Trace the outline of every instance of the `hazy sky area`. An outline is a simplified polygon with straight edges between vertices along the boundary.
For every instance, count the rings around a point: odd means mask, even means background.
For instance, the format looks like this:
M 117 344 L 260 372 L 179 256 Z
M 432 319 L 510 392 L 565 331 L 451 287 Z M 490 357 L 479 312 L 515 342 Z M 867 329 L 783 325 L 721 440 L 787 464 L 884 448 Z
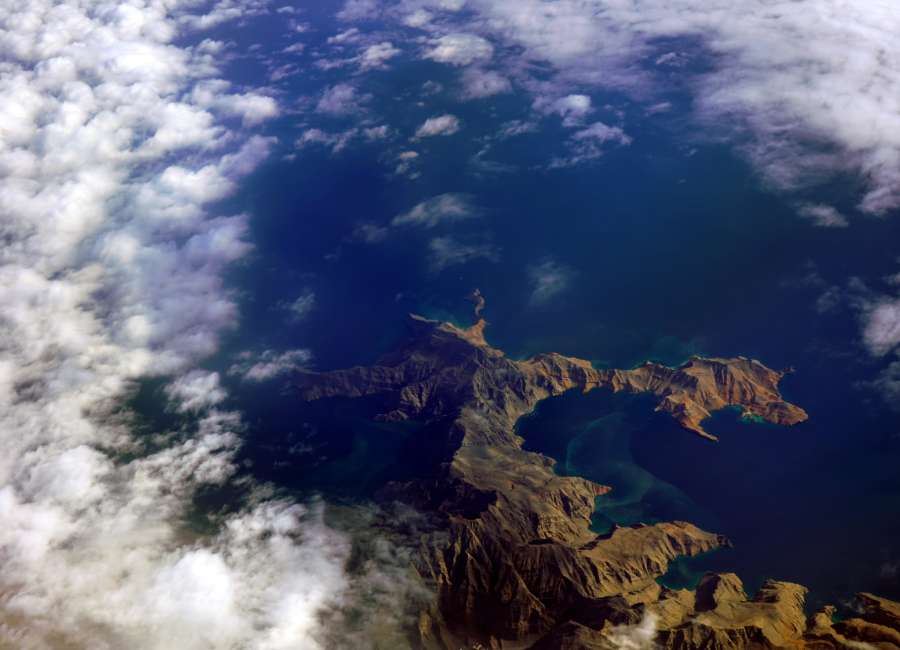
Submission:
M 583 167 L 636 144 L 641 120 L 680 111 L 687 145 L 726 146 L 810 228 L 849 230 L 900 216 L 900 7 L 891 0 L 354 0 L 339 2 L 266 0 L 0 0 L 0 559 L 0 648 L 321 650 L 370 647 L 369 625 L 402 623 L 402 603 L 419 596 L 406 578 L 407 556 L 376 531 L 367 532 L 377 547 L 372 564 L 349 576 L 350 533 L 329 524 L 316 497 L 297 501 L 243 475 L 235 488 L 241 501 L 221 510 L 211 530 L 191 523 L 204 493 L 233 483 L 246 422 L 230 391 L 272 380 L 315 362 L 320 351 L 304 345 L 246 350 L 229 358 L 226 373 L 208 364 L 246 317 L 227 274 L 255 262 L 260 253 L 251 235 L 254 213 L 232 209 L 231 199 L 265 167 L 370 148 L 385 179 L 411 188 L 440 164 L 439 148 L 476 144 L 468 166 L 472 175 L 504 175 L 518 162 L 499 153 L 529 134 L 558 134 L 553 147 L 528 164 L 549 171 Z M 424 243 L 409 252 L 435 279 L 478 261 L 503 265 L 504 244 L 485 227 L 487 211 L 477 197 L 457 187 L 432 186 L 384 221 L 359 213 L 345 245 L 374 250 L 414 231 Z M 848 263 L 820 292 L 820 310 L 845 309 L 854 319 L 852 346 L 876 369 L 863 389 L 891 407 L 900 397 L 900 260 L 894 269 L 872 280 Z M 545 255 L 517 271 L 534 310 L 565 296 L 584 271 Z M 127 405 L 139 384 L 159 381 L 172 427 L 152 431 Z M 294 327 L 332 297 L 298 283 L 295 297 L 280 304 L 283 321 Z M 521 117 L 479 127 L 474 110 L 491 117 L 494 103 L 515 104 Z M 402 66 L 439 74 L 404 85 L 389 75 Z M 367 506 L 346 506 L 354 526 L 366 529 Z M 629 111 L 596 100 L 601 92 L 627 98 Z

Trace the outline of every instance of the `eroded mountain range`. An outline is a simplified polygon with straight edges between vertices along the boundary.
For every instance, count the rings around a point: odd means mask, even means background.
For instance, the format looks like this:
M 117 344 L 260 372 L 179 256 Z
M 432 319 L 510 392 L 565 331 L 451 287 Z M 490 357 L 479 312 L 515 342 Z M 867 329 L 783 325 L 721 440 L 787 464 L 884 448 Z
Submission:
M 421 535 L 415 569 L 422 580 L 438 594 L 435 604 L 419 614 L 415 646 L 453 650 L 463 647 L 561 649 L 623 648 L 622 634 L 649 626 L 655 643 L 664 648 L 859 648 L 861 642 L 877 648 L 900 648 L 900 605 L 869 595 L 860 595 L 861 616 L 832 625 L 832 610 L 824 609 L 807 620 L 804 610 L 805 587 L 770 580 L 750 599 L 736 574 L 707 574 L 694 591 L 668 589 L 657 583 L 675 557 L 696 555 L 730 545 L 726 538 L 681 521 L 617 528 L 601 536 L 589 529 L 596 498 L 612 489 L 582 478 L 556 474 L 553 459 L 522 449 L 523 441 L 515 432 L 516 422 L 543 400 L 572 389 L 647 392 L 659 397 L 657 409 L 670 414 L 687 430 L 714 440 L 701 424 L 714 410 L 736 407 L 746 416 L 788 426 L 807 420 L 804 410 L 783 400 L 777 386 L 785 374 L 743 357 L 728 359 L 694 357 L 675 369 L 650 362 L 629 370 L 598 369 L 586 360 L 550 353 L 514 361 L 484 340 L 485 320 L 467 328 L 410 315 L 410 340 L 372 366 L 297 375 L 294 384 L 302 399 L 378 396 L 383 421 L 412 419 L 421 422 L 423 478 L 384 486 L 380 498 L 404 502 L 438 520 L 442 535 Z M 485 304 L 476 294 L 476 317 Z

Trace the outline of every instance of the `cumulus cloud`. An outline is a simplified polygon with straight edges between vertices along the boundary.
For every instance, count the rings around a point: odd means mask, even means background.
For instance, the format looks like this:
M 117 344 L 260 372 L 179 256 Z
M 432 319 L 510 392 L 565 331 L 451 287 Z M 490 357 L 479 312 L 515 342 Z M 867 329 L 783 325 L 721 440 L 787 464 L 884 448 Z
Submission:
M 359 136 L 359 130 L 354 128 L 338 132 L 327 132 L 317 128 L 311 128 L 304 131 L 294 144 L 299 150 L 311 145 L 320 145 L 331 149 L 332 153 L 338 153 L 342 151 L 355 139 Z
M 215 45 L 180 47 L 179 27 L 200 28 L 257 11 L 258 2 L 215 2 L 203 16 L 185 13 L 195 2 L 131 3 L 34 0 L 24 4 L 0 6 L 0 170 L 0 208 L 4 216 L 0 272 L 0 424 L 5 434 L 0 460 L 1 645 L 25 648 L 68 647 L 149 650 L 324 648 L 318 613 L 339 603 L 351 587 L 343 568 L 350 551 L 347 538 L 323 524 L 322 508 L 257 498 L 215 518 L 213 535 L 187 528 L 197 491 L 223 485 L 237 470 L 234 460 L 242 428 L 240 415 L 222 409 L 227 396 L 217 374 L 196 369 L 218 347 L 221 334 L 236 323 L 238 309 L 222 278 L 227 267 L 248 252 L 246 215 L 212 213 L 210 206 L 231 194 L 268 154 L 273 142 L 242 130 L 278 112 L 265 95 L 233 91 L 216 76 Z M 167 377 L 162 396 L 183 421 L 177 430 L 138 435 L 122 408 L 139 380 Z
M 786 190 L 814 186 L 841 172 L 863 178 L 865 189 L 859 200 L 858 209 L 869 214 L 886 214 L 900 208 L 900 53 L 895 36 L 900 30 L 900 16 L 893 6 L 874 0 L 859 1 L 849 8 L 843 0 L 804 0 L 777 3 L 777 12 L 767 3 L 720 3 L 711 7 L 705 0 L 680 0 L 650 5 L 640 0 L 601 4 L 579 0 L 521 0 L 513 3 L 490 0 L 469 0 L 448 34 L 434 16 L 446 9 L 433 2 L 414 2 L 382 15 L 375 0 L 350 0 L 341 15 L 346 18 L 386 15 L 433 32 L 425 56 L 459 66 L 492 59 L 495 46 L 512 53 L 506 64 L 537 97 L 539 111 L 556 101 L 540 99 L 554 92 L 571 101 L 589 87 L 610 87 L 626 91 L 642 101 L 667 88 L 676 70 L 694 96 L 695 115 L 700 123 L 732 137 L 771 185 Z M 581 107 L 559 104 L 564 120 L 577 126 Z M 691 60 L 709 60 L 711 64 L 703 71 L 692 71 L 684 64 Z M 682 50 L 671 49 L 675 40 L 685 43 Z M 846 56 L 846 43 L 854 43 L 852 56 Z
M 479 99 L 511 92 L 512 84 L 508 78 L 495 71 L 473 67 L 465 69 L 462 76 L 463 97 L 467 99 Z
M 432 271 L 438 272 L 452 266 L 461 265 L 477 259 L 483 259 L 494 262 L 499 261 L 500 253 L 498 248 L 488 241 L 463 241 L 450 236 L 434 237 L 429 243 L 430 264 Z
M 565 157 L 558 157 L 551 161 L 551 167 L 566 167 L 601 157 L 609 144 L 624 146 L 631 144 L 632 140 L 621 127 L 611 126 L 601 122 L 594 122 L 587 127 L 574 132 L 569 138 L 568 143 L 571 153 Z
M 580 125 L 588 114 L 592 112 L 592 102 L 589 96 L 581 94 L 571 94 L 560 98 L 552 99 L 541 97 L 537 98 L 533 105 L 534 109 L 545 114 L 555 114 L 562 118 L 563 125 L 570 127 Z
M 635 625 L 623 625 L 613 626 L 605 635 L 613 647 L 619 650 L 653 650 L 657 647 L 655 643 L 657 616 L 651 613 L 646 613 L 640 622 Z
M 474 205 L 470 195 L 459 193 L 446 193 L 428 199 L 418 204 L 408 211 L 394 217 L 391 222 L 391 226 L 417 226 L 427 228 L 432 228 L 442 223 L 453 222 L 476 217 L 481 214 L 481 210 Z
M 387 139 L 391 134 L 391 130 L 386 124 L 368 127 L 358 128 L 354 127 L 343 131 L 331 132 L 316 128 L 306 129 L 294 143 L 296 148 L 301 149 L 311 146 L 320 146 L 328 148 L 335 154 L 339 153 L 355 142 L 375 142 Z
M 873 355 L 880 356 L 885 355 L 900 345 L 900 299 L 894 299 L 885 297 L 875 301 L 866 308 L 864 315 L 863 341 Z
M 218 373 L 199 370 L 193 370 L 182 376 L 177 378 L 165 387 L 165 391 L 171 403 L 181 412 L 200 411 L 208 410 L 222 403 L 226 397 L 226 391 L 221 387 Z
M 324 90 L 316 105 L 316 110 L 321 113 L 338 116 L 348 115 L 359 111 L 364 103 L 368 101 L 368 96 L 360 94 L 353 85 L 345 83 L 338 83 Z
M 417 177 L 419 173 L 416 168 L 420 157 L 418 152 L 413 150 L 401 151 L 397 156 L 397 163 L 393 173 L 399 175 L 403 175 L 413 179 Z
M 230 84 L 222 80 L 205 80 L 195 85 L 192 94 L 192 99 L 196 104 L 205 108 L 213 108 L 224 114 L 240 117 L 246 126 L 252 126 L 277 116 L 280 112 L 275 100 L 269 96 L 251 92 L 229 94 Z
M 544 306 L 566 291 L 569 287 L 574 274 L 571 269 L 553 260 L 546 260 L 528 269 L 528 276 L 531 287 L 530 303 L 534 306 Z
M 463 33 L 453 33 L 440 36 L 432 41 L 430 49 L 425 53 L 425 57 L 438 62 L 459 66 L 464 66 L 479 61 L 485 61 L 491 59 L 493 55 L 493 46 L 485 39 L 475 34 Z
M 385 62 L 395 57 L 401 53 L 400 49 L 395 47 L 392 43 L 385 41 L 367 47 L 359 56 L 360 67 L 365 70 L 375 68 L 384 67 Z
M 442 115 L 429 118 L 417 129 L 415 137 L 420 138 L 436 136 L 445 136 L 457 133 L 460 129 L 460 124 L 459 120 L 456 116 L 449 114 Z

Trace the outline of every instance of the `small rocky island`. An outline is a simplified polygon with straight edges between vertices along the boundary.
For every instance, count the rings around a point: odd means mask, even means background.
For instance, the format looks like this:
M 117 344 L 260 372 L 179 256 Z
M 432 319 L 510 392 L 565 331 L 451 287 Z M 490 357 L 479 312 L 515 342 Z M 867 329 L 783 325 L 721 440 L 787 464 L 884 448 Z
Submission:
M 596 497 L 612 489 L 582 478 L 556 474 L 553 459 L 524 450 L 514 425 L 541 401 L 573 389 L 651 393 L 659 398 L 657 410 L 667 412 L 687 430 L 715 441 L 701 424 L 714 411 L 729 407 L 778 425 L 793 425 L 808 419 L 804 410 L 783 400 L 777 387 L 784 374 L 744 357 L 728 359 L 694 357 L 676 369 L 649 362 L 630 370 L 597 369 L 584 360 L 547 352 L 518 362 L 488 344 L 484 336 L 483 297 L 474 293 L 478 322 L 468 328 L 411 315 L 409 341 L 371 366 L 319 373 L 303 372 L 294 377 L 294 388 L 302 399 L 377 396 L 383 408 L 377 418 L 390 421 L 413 419 L 424 425 L 420 433 L 424 479 L 386 485 L 379 495 L 386 501 L 401 501 L 438 520 L 442 535 L 421 535 L 415 571 L 437 593 L 437 601 L 419 615 L 416 646 L 452 650 L 464 647 L 558 649 L 622 648 L 618 635 L 629 626 L 650 626 L 653 641 L 663 648 L 819 648 L 900 647 L 900 605 L 863 593 L 861 617 L 833 624 L 827 607 L 807 621 L 804 609 L 805 587 L 770 580 L 750 599 L 735 574 L 707 574 L 694 591 L 665 589 L 657 581 L 676 557 L 696 555 L 730 545 L 726 538 L 681 521 L 618 528 L 601 536 L 588 529 Z

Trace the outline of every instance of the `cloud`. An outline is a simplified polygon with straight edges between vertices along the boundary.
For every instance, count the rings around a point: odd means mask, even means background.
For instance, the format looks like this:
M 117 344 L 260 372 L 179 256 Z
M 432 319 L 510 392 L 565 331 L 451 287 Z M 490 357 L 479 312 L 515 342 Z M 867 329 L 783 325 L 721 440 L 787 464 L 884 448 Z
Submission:
M 393 229 L 405 227 L 417 227 L 427 229 L 432 229 L 442 224 L 451 223 L 478 217 L 482 215 L 482 210 L 473 204 L 471 195 L 460 193 L 445 193 L 428 199 L 419 203 L 409 210 L 396 216 L 385 226 L 372 223 L 364 223 L 357 225 L 350 237 L 353 240 L 370 244 L 379 243 L 387 239 Z
M 343 21 L 364 20 L 372 19 L 378 16 L 379 12 L 379 0 L 347 0 L 337 15 L 338 19 Z
M 500 139 L 505 139 L 528 133 L 535 133 L 538 129 L 537 123 L 518 120 L 513 120 L 503 123 L 499 128 L 497 136 Z
M 500 250 L 488 241 L 462 241 L 450 236 L 435 237 L 429 242 L 430 264 L 432 271 L 438 272 L 452 266 L 461 265 L 477 259 L 483 259 L 493 262 L 499 261 Z
M 875 301 L 867 307 L 864 313 L 863 341 L 873 355 L 882 356 L 888 353 L 900 345 L 900 299 L 883 297 Z
M 238 361 L 229 368 L 229 374 L 240 376 L 244 381 L 260 382 L 267 381 L 296 370 L 304 368 L 312 361 L 312 354 L 308 349 L 287 350 L 279 353 L 273 350 L 266 350 L 256 356 L 251 353 L 242 353 Z
M 390 42 L 385 41 L 380 43 L 369 46 L 362 52 L 358 59 L 360 64 L 361 68 L 365 70 L 384 67 L 385 62 L 401 53 L 401 50 L 397 48 Z
M 611 88 L 629 93 L 636 99 L 656 102 L 675 80 L 692 93 L 695 118 L 707 133 L 711 129 L 733 138 L 765 179 L 775 187 L 790 191 L 826 183 L 837 173 L 851 174 L 865 182 L 857 207 L 869 214 L 887 214 L 900 208 L 900 51 L 895 36 L 900 30 L 900 16 L 889 3 L 867 0 L 849 6 L 841 0 L 801 0 L 777 4 L 777 13 L 767 3 L 720 3 L 712 7 L 704 0 L 680 0 L 650 5 L 639 0 L 597 4 L 580 0 L 522 0 L 515 2 L 468 0 L 465 12 L 453 21 L 453 32 L 432 39 L 428 57 L 452 63 L 467 64 L 499 47 L 509 54 L 505 64 L 539 99 L 551 92 L 579 96 L 588 88 Z M 459 44 L 475 34 L 486 43 L 465 47 Z M 710 62 L 701 70 L 692 70 L 683 63 L 694 60 Z M 437 22 L 422 18 L 422 25 L 435 31 Z M 852 56 L 845 56 L 846 43 L 855 43 Z M 687 51 L 673 50 L 673 42 L 681 43 Z M 397 17 L 408 17 L 411 10 L 404 10 Z M 563 118 L 576 122 L 575 114 Z
M 206 411 L 222 403 L 226 397 L 226 391 L 221 387 L 218 374 L 214 372 L 208 372 L 200 370 L 194 370 L 178 378 L 165 387 L 167 397 L 177 410 L 183 412 Z
M 310 145 L 321 145 L 330 148 L 333 153 L 338 153 L 342 151 L 355 139 L 359 136 L 359 129 L 353 128 L 339 132 L 327 132 L 317 128 L 311 128 L 304 131 L 294 144 L 299 150 Z
M 578 164 L 598 158 L 603 155 L 606 150 L 604 146 L 610 143 L 622 146 L 630 145 L 632 141 L 631 137 L 627 135 L 621 127 L 611 126 L 601 122 L 594 122 L 587 127 L 574 132 L 569 138 L 568 143 L 571 153 L 565 157 L 558 157 L 551 161 L 551 167 L 564 167 Z
M 338 83 L 324 90 L 316 105 L 316 112 L 337 116 L 349 115 L 360 111 L 363 104 L 369 100 L 368 95 L 360 95 L 354 86 L 346 83 Z
M 420 174 L 416 169 L 416 164 L 420 157 L 417 151 L 410 150 L 400 152 L 397 156 L 397 164 L 395 168 L 394 173 L 398 175 L 404 175 L 410 178 L 415 178 Z
M 507 93 L 512 91 L 512 85 L 509 79 L 494 71 L 473 67 L 465 69 L 462 76 L 463 97 L 467 99 L 479 99 Z
M 297 321 L 304 320 L 311 314 L 315 307 L 316 303 L 316 294 L 311 290 L 305 290 L 294 300 L 283 305 L 292 320 Z
M 331 45 L 353 43 L 357 42 L 362 38 L 362 34 L 358 28 L 354 27 L 348 29 L 333 36 L 327 38 L 326 42 Z
M 417 138 L 431 137 L 440 135 L 445 136 L 457 133 L 460 129 L 460 122 L 456 116 L 448 114 L 438 116 L 429 118 L 417 129 L 415 136 Z
M 545 97 L 538 97 L 532 107 L 539 112 L 546 114 L 556 114 L 562 118 L 564 126 L 570 127 L 580 125 L 585 117 L 593 111 L 591 97 L 581 94 L 572 94 L 552 100 Z
M 418 204 L 408 211 L 393 218 L 391 222 L 391 226 L 417 226 L 427 228 L 433 228 L 442 223 L 452 222 L 478 217 L 482 212 L 473 204 L 471 195 L 459 193 L 445 193 L 426 200 Z
M 874 380 L 869 383 L 870 387 L 879 393 L 886 405 L 895 410 L 900 410 L 900 358 L 896 358 L 888 364 L 888 366 L 880 371 Z
M 206 80 L 196 84 L 192 91 L 192 99 L 196 104 L 205 108 L 214 108 L 224 114 L 242 118 L 243 122 L 246 126 L 253 126 L 279 115 L 278 103 L 271 97 L 253 92 L 232 94 L 228 92 L 230 84 L 221 80 Z
M 655 614 L 647 612 L 637 625 L 619 625 L 611 627 L 605 634 L 611 645 L 618 650 L 654 650 L 656 646 L 655 642 L 657 618 Z
M 804 204 L 798 207 L 798 214 L 820 227 L 835 228 L 847 227 L 850 224 L 846 217 L 833 207 L 821 204 Z
M 262 93 L 233 92 L 218 76 L 214 45 L 183 47 L 182 28 L 199 28 L 262 11 L 256 2 L 217 2 L 203 15 L 185 13 L 182 3 L 87 3 L 34 0 L 16 6 L 0 5 L 0 170 L 0 209 L 4 214 L 0 277 L 0 427 L 5 433 L 0 459 L 0 554 L 3 558 L 0 645 L 24 648 L 67 647 L 200 650 L 242 647 L 251 650 L 336 647 L 323 641 L 319 613 L 351 600 L 354 580 L 345 573 L 351 540 L 324 523 L 324 505 L 275 501 L 255 492 L 228 513 L 211 514 L 209 535 L 185 523 L 196 518 L 197 490 L 216 490 L 234 477 L 243 424 L 239 414 L 222 409 L 227 397 L 218 375 L 197 367 L 219 348 L 220 337 L 237 323 L 237 306 L 222 278 L 231 264 L 248 254 L 247 216 L 215 210 L 270 153 L 274 142 L 244 130 L 278 110 Z M 175 430 L 137 431 L 127 405 L 139 382 L 153 378 L 165 384 L 160 397 L 180 418 Z
M 354 230 L 351 236 L 352 240 L 358 241 L 370 244 L 378 243 L 386 240 L 389 233 L 389 228 L 375 224 L 368 223 L 364 223 L 357 226 Z
M 307 128 L 294 143 L 296 148 L 301 149 L 311 145 L 320 145 L 331 149 L 332 153 L 339 153 L 355 142 L 363 141 L 371 143 L 387 139 L 391 134 L 391 129 L 386 125 L 380 125 L 371 127 L 357 128 L 352 128 L 337 132 L 328 132 L 318 128 Z
M 440 36 L 431 42 L 431 48 L 425 53 L 425 57 L 437 62 L 460 66 L 468 65 L 477 61 L 485 61 L 491 59 L 493 55 L 493 46 L 485 39 L 477 35 L 465 33 L 453 33 Z
M 569 287 L 574 275 L 571 269 L 560 264 L 553 260 L 547 260 L 529 268 L 527 273 L 531 287 L 530 303 L 534 306 L 544 306 L 566 291 Z

